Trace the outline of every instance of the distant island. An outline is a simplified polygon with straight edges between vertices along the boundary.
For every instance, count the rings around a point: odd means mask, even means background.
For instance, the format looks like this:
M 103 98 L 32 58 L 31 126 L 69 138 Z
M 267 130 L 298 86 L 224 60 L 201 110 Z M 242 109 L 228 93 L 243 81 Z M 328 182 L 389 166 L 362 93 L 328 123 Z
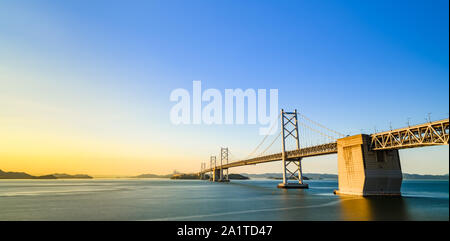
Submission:
M 57 173 L 46 175 L 39 176 L 35 176 L 28 174 L 24 172 L 7 172 L 0 170 L 0 179 L 93 179 L 93 177 L 85 174 L 81 174 L 71 175 L 63 173 Z M 251 178 L 258 178 L 278 180 L 282 179 L 282 173 L 271 173 L 255 174 L 242 173 L 238 174 L 229 174 L 229 179 L 234 180 L 247 180 Z M 127 177 L 130 178 L 152 178 L 189 179 L 191 180 L 200 179 L 199 175 L 193 174 L 186 174 L 175 172 L 171 174 L 160 175 L 156 174 L 143 174 L 135 176 Z M 427 175 L 415 174 L 403 173 L 403 180 L 449 180 L 449 174 L 441 175 Z M 308 173 L 303 174 L 303 180 L 337 180 L 339 175 L 333 174 Z M 206 179 L 209 179 L 209 175 L 205 174 Z
M 166 178 L 175 179 L 192 180 L 196 180 L 201 178 L 196 174 L 175 173 L 172 174 L 161 175 L 153 174 L 143 174 L 136 176 L 130 177 L 133 178 Z M 229 179 L 236 180 L 246 180 L 250 179 L 249 177 L 239 174 L 229 174 Z M 209 180 L 209 175 L 205 173 L 205 178 Z
M 258 178 L 278 180 L 282 179 L 282 173 L 272 173 L 254 174 L 243 173 L 239 174 L 230 174 L 229 179 L 240 180 L 246 180 L 252 178 Z M 136 176 L 130 178 L 159 178 L 182 179 L 189 179 L 191 180 L 200 179 L 200 177 L 194 174 L 173 173 L 173 174 L 160 175 L 154 174 L 144 174 Z M 449 174 L 441 175 L 427 175 L 413 174 L 403 173 L 403 180 L 449 180 Z M 311 173 L 306 173 L 302 176 L 304 180 L 337 180 L 339 175 L 333 174 Z M 209 179 L 209 175 L 205 174 L 207 179 Z
M 62 173 L 57 173 L 48 175 L 36 176 L 31 175 L 24 172 L 5 172 L 1 170 L 0 171 L 0 179 L 90 179 L 94 178 L 88 175 L 82 174 L 71 175 Z
M 303 179 L 306 180 L 337 180 L 338 178 L 339 177 L 335 174 L 326 174 L 310 173 L 306 173 L 304 174 L 303 175 Z M 243 175 L 247 176 L 251 178 L 256 178 L 273 179 L 278 180 L 282 179 L 282 173 L 270 173 L 256 174 L 240 173 Z
M 449 174 L 441 175 L 427 175 L 413 174 L 403 173 L 403 179 L 406 180 L 448 180 L 449 178 Z M 310 173 L 304 173 L 303 175 L 303 179 L 306 180 L 336 180 L 338 179 L 338 175 L 334 174 L 330 174 Z M 278 179 L 276 180 L 282 179 L 282 173 L 272 173 L 254 174 L 242 173 L 240 174 L 252 178 Z
M 199 176 L 195 174 L 174 174 L 169 178 L 172 179 L 184 179 L 191 180 L 200 179 L 200 176 Z M 229 174 L 229 179 L 232 180 L 247 180 L 251 178 L 244 176 L 240 174 Z M 209 179 L 209 175 L 205 175 L 205 179 Z
M 172 179 L 180 179 L 191 180 L 200 179 L 200 176 L 199 176 L 195 174 L 174 174 L 169 178 Z M 208 178 L 209 178 L 209 176 L 205 177 Z
M 267 177 L 267 179 L 281 180 L 284 178 L 282 177 L 275 177 L 269 176 L 271 177 Z M 303 180 L 311 180 L 311 179 L 305 176 L 303 176 Z M 290 180 L 296 180 L 296 179 L 295 177 L 291 177 L 291 178 L 288 179 Z
M 427 175 L 413 174 L 403 173 L 403 179 L 408 180 L 448 180 L 449 178 L 449 174 L 441 175 Z
M 169 178 L 173 176 L 173 174 L 162 175 L 152 174 L 141 174 L 141 175 L 130 177 L 133 178 Z

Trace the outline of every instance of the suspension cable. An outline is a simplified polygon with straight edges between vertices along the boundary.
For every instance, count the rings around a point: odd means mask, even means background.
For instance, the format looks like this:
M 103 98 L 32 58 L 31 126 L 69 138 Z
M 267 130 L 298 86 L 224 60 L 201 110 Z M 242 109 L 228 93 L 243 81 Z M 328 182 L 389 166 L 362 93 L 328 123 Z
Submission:
M 281 135 L 281 132 L 280 134 L 276 136 L 270 145 L 265 149 L 264 148 L 264 152 L 263 150 L 258 156 L 262 156 L 275 142 Z
M 236 156 L 235 156 L 229 151 L 228 153 L 231 158 L 232 156 L 232 159 L 228 161 L 230 162 L 231 161 L 236 161 L 240 159 L 236 158 Z
M 302 114 L 299 114 L 300 116 L 314 124 L 319 126 L 325 129 L 338 135 L 342 137 L 346 136 L 345 135 L 334 130 L 330 129 L 323 125 L 317 122 L 312 120 L 306 116 Z
M 267 133 L 263 139 L 249 155 L 247 155 L 245 159 L 249 159 L 249 157 L 251 157 L 261 146 L 264 142 L 269 136 L 269 134 L 268 135 Z M 275 122 L 271 127 L 269 131 L 270 134 L 271 132 L 276 125 L 277 127 L 277 125 Z M 280 113 L 277 118 L 277 122 L 280 119 L 281 113 Z
M 300 122 L 298 123 L 305 127 L 324 136 L 328 137 L 333 140 L 337 139 L 336 138 L 328 135 L 324 133 L 323 133 L 320 131 L 310 127 L 303 123 Z

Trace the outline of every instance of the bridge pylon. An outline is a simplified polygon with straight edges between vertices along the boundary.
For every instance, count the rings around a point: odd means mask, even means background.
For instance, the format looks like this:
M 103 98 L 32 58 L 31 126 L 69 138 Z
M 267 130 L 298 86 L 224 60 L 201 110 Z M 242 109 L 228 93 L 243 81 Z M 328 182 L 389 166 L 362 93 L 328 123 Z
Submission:
M 217 162 L 216 164 L 216 156 L 211 156 L 210 159 L 210 174 L 209 179 L 210 181 L 214 181 L 215 174 Z
M 300 150 L 299 136 L 298 125 L 297 112 L 296 108 L 294 112 L 286 112 L 281 108 L 281 125 L 282 147 L 282 154 L 283 176 L 283 182 L 277 185 L 278 188 L 308 188 L 308 184 L 303 183 L 302 171 L 301 158 L 287 158 L 286 151 L 286 141 L 290 136 L 296 140 L 297 149 Z M 288 182 L 294 178 L 295 182 Z
M 220 164 L 221 168 L 224 164 L 228 164 L 228 163 L 229 157 L 228 159 L 229 153 L 229 149 L 227 148 L 221 148 L 221 162 Z M 224 179 L 224 170 L 222 167 L 220 170 L 220 181 L 223 182 L 227 182 L 229 181 L 228 168 L 224 169 L 226 170 L 226 176 Z
M 206 170 L 206 164 L 207 163 L 203 162 L 201 164 L 200 178 L 201 180 L 205 180 L 206 179 L 206 175 L 205 177 L 206 173 L 203 171 Z

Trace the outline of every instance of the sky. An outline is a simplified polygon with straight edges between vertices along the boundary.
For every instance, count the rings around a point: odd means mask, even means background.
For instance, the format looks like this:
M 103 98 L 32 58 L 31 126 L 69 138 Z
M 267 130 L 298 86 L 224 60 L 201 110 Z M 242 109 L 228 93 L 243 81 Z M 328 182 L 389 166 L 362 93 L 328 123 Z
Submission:
M 122 176 L 146 173 L 165 174 L 177 170 L 181 172 L 199 171 L 201 162 L 209 162 L 210 155 L 219 155 L 220 147 L 228 147 L 235 158 L 245 157 L 261 140 L 257 125 L 173 125 L 168 118 L 174 103 L 169 100 L 170 92 L 178 88 L 192 89 L 192 80 L 202 80 L 202 88 L 278 89 L 280 108 L 297 111 L 332 129 L 348 135 L 405 127 L 409 118 L 411 124 L 425 122 L 429 112 L 433 121 L 449 117 L 449 2 L 444 0 L 424 1 L 351 1 L 258 1 L 254 0 L 176 1 L 171 0 L 157 1 L 52 1 L 38 0 L 22 1 L 2 0 L 0 6 L 0 169 L 6 171 L 22 171 L 37 175 L 59 172 L 88 174 L 96 176 Z M 448 145 L 399 151 L 403 172 L 425 174 L 445 174 L 449 172 Z M 337 173 L 337 155 L 303 159 L 303 172 Z M 252 173 L 281 172 L 281 163 L 237 168 L 231 171 Z M 281 145 L 275 145 L 271 151 L 281 151 Z

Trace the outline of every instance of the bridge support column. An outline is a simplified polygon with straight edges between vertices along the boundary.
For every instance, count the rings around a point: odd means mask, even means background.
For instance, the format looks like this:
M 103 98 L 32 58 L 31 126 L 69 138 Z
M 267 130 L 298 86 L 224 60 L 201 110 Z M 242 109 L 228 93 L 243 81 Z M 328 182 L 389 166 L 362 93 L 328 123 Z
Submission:
M 220 169 L 215 168 L 213 171 L 212 181 L 217 182 L 220 178 Z
M 341 194 L 365 196 L 381 196 L 386 195 L 393 196 L 397 196 L 401 195 L 400 190 L 402 182 L 402 174 L 398 150 L 392 150 L 374 151 L 370 150 L 370 136 L 361 134 L 340 139 L 337 140 L 338 154 L 338 183 L 339 189 L 334 192 L 337 194 Z
M 228 182 L 228 180 L 224 178 L 223 171 L 224 170 L 220 168 L 216 168 L 215 170 L 214 168 L 213 174 L 212 181 L 217 182 Z
M 224 173 L 224 180 L 223 178 L 222 182 L 230 182 L 229 177 L 228 168 L 227 168 L 224 170 L 222 171 L 226 171 L 226 176 Z

